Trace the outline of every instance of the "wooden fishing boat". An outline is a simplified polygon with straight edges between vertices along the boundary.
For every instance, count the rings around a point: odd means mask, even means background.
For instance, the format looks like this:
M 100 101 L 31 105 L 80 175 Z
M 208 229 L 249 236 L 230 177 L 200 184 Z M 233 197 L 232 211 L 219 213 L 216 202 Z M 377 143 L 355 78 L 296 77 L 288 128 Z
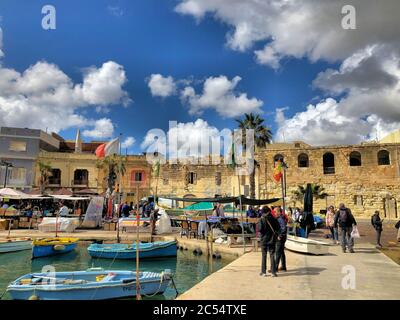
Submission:
M 30 250 L 32 247 L 32 240 L 29 238 L 13 238 L 15 239 L 8 238 L 10 239 L 0 239 L 0 253 L 16 252 L 19 251 L 26 250 Z
M 76 247 L 79 240 L 78 238 L 62 238 L 57 237 L 53 238 L 47 238 L 35 239 L 32 244 L 33 244 L 32 251 L 32 259 L 42 257 L 55 255 L 70 252 Z
M 321 255 L 328 254 L 329 252 L 329 244 L 311 239 L 288 235 L 285 244 L 285 248 L 292 251 L 316 255 Z
M 99 300 L 125 298 L 135 296 L 136 292 L 136 271 L 126 271 L 104 270 L 100 268 L 94 268 L 84 271 L 46 273 L 35 273 L 27 274 L 17 279 L 7 287 L 7 292 L 11 295 L 12 299 L 19 300 Z M 161 273 L 149 272 L 139 272 L 139 278 L 140 294 L 145 295 L 163 294 L 172 280 L 172 274 L 168 269 Z
M 136 243 L 132 244 L 122 244 L 118 243 L 114 244 L 97 244 L 93 243 L 88 247 L 88 251 L 91 256 L 96 258 L 119 259 L 136 259 Z M 151 258 L 166 257 L 177 256 L 177 242 L 174 240 L 170 241 L 160 241 L 149 243 L 139 243 L 139 258 Z

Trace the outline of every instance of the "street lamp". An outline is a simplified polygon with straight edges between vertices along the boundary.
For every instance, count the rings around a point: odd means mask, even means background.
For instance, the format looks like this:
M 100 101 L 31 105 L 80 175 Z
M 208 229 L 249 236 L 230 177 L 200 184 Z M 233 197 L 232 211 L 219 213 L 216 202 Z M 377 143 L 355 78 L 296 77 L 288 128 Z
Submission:
M 6 188 L 8 173 L 8 168 L 12 168 L 13 166 L 12 164 L 3 160 L 1 160 L 0 165 L 1 167 L 5 167 L 6 168 L 5 170 L 4 187 L 5 188 Z

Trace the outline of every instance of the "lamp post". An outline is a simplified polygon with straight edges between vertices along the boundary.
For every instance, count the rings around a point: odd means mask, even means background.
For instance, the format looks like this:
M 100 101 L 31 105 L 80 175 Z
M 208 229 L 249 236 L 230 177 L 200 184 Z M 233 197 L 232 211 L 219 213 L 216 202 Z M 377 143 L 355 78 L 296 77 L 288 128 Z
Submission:
M 4 184 L 4 188 L 6 188 L 7 182 L 8 172 L 8 168 L 12 168 L 13 166 L 12 164 L 3 160 L 0 162 L 0 166 L 5 167 L 5 173 Z

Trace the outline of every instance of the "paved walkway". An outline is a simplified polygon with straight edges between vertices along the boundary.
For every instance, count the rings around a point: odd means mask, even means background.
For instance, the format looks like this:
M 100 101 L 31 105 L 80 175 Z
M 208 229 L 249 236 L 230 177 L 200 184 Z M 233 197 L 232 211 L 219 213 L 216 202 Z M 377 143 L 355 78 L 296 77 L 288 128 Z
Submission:
M 355 246 L 356 254 L 342 253 L 340 246 L 330 246 L 330 255 L 322 256 L 306 255 L 287 251 L 287 261 L 288 271 L 279 273 L 277 278 L 259 276 L 260 268 L 261 252 L 255 252 L 247 253 L 222 269 L 211 275 L 195 286 L 177 298 L 182 300 L 189 299 L 197 300 L 210 299 L 228 299 L 236 300 L 259 299 L 263 300 L 276 299 L 358 299 L 400 299 L 400 266 L 369 244 L 360 244 Z M 355 270 L 355 289 L 344 289 L 341 284 L 346 274 L 342 272 L 345 267 Z

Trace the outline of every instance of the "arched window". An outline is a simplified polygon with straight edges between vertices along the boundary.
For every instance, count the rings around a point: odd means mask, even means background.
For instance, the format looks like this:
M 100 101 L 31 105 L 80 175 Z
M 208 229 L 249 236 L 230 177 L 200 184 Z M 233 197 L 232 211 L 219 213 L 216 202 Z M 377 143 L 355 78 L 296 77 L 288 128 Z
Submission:
M 335 172 L 335 163 L 334 156 L 332 153 L 328 152 L 323 155 L 323 166 L 324 174 L 334 174 Z
M 89 173 L 87 169 L 78 169 L 74 171 L 74 185 L 81 185 L 88 186 L 88 181 Z
M 390 165 L 390 153 L 386 150 L 380 150 L 378 153 L 378 165 Z
M 361 156 L 360 152 L 354 151 L 350 153 L 349 160 L 349 165 L 352 166 L 360 166 L 362 165 Z
M 284 156 L 281 154 L 276 154 L 273 159 L 274 163 L 274 167 L 275 167 L 277 162 L 280 161 L 283 163 L 284 159 Z
M 309 159 L 307 154 L 303 153 L 298 156 L 298 167 L 302 168 L 309 167 Z

